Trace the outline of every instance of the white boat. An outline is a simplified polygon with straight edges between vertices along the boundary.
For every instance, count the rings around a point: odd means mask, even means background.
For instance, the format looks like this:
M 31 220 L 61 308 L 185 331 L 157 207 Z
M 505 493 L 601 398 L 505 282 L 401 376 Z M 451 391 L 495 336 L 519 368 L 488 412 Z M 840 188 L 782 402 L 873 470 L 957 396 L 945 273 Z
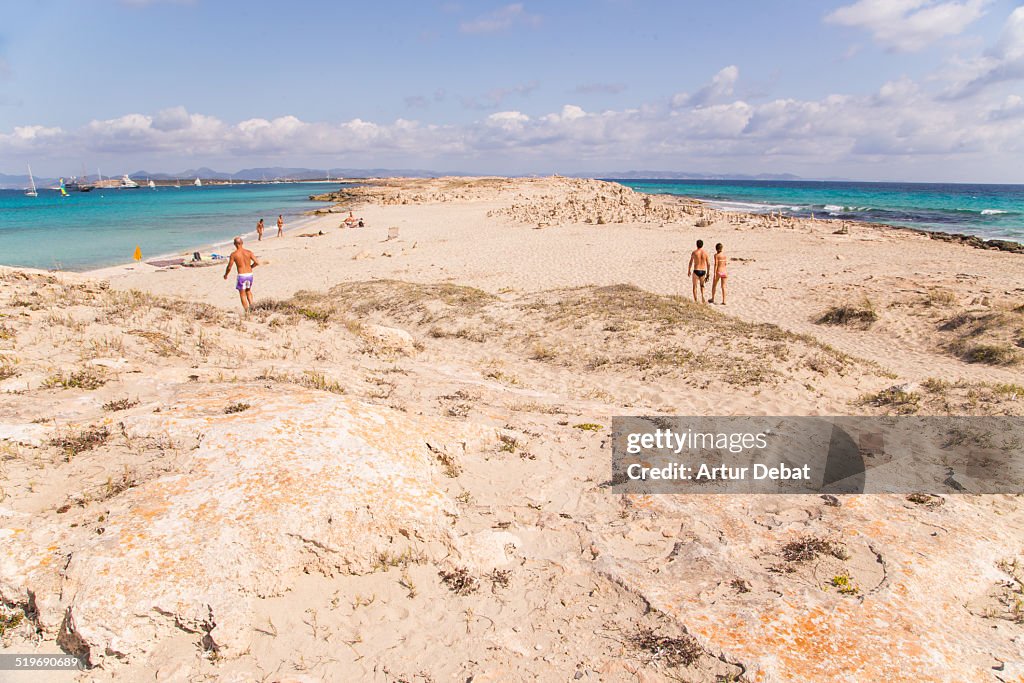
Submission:
M 25 192 L 25 196 L 32 197 L 38 197 L 38 193 L 31 170 L 30 164 L 28 167 L 28 171 L 30 182 L 30 189 Z
M 156 185 L 155 182 L 150 179 L 148 182 L 148 187 L 152 189 L 156 189 Z
M 202 187 L 202 183 L 200 179 L 197 177 L 194 182 L 194 186 L 198 187 Z
M 140 185 L 131 179 L 128 174 L 124 174 L 120 182 L 119 188 L 124 189 L 136 189 L 140 187 Z

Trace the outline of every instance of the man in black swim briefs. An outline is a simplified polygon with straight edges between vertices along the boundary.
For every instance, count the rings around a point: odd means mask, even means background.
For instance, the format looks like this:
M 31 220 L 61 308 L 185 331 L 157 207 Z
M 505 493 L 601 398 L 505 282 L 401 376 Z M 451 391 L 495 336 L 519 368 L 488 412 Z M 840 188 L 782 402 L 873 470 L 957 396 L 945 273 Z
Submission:
M 707 253 L 703 249 L 703 241 L 698 239 L 696 242 L 697 247 L 691 254 L 688 266 L 688 276 L 692 276 L 693 297 L 696 302 L 706 303 L 704 288 L 709 270 L 709 258 Z

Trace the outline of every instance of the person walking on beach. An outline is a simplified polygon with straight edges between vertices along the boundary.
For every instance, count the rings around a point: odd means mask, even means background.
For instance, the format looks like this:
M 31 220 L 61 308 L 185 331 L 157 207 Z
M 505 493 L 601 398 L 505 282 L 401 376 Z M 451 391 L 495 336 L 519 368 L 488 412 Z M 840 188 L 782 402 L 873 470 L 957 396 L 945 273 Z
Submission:
M 258 241 L 262 240 L 264 229 L 264 219 L 260 218 L 257 224 L 256 229 L 258 237 Z
M 723 252 L 723 247 L 722 243 L 716 243 L 715 248 L 716 252 L 714 258 L 714 278 L 712 284 L 711 298 L 709 299 L 709 303 L 714 303 L 716 288 L 719 284 L 721 285 L 722 305 L 726 305 L 726 279 L 728 278 L 727 267 L 727 257 Z
M 229 257 L 229 261 L 223 278 L 227 280 L 232 268 L 235 267 L 237 272 L 236 289 L 238 291 L 244 312 L 248 313 L 251 309 L 252 303 L 253 269 L 260 264 L 252 252 L 244 248 L 242 237 L 236 237 L 233 241 L 235 249 Z
M 277 227 L 278 231 L 277 233 L 277 237 L 283 236 L 283 229 L 284 223 L 282 214 L 277 217 Z
M 706 301 L 704 286 L 708 278 L 709 266 L 709 260 L 708 255 L 703 248 L 703 240 L 698 239 L 696 242 L 696 248 L 691 254 L 688 266 L 688 276 L 692 276 L 693 297 L 695 302 L 699 302 L 703 303 Z M 700 290 L 700 293 L 698 297 L 698 285 Z

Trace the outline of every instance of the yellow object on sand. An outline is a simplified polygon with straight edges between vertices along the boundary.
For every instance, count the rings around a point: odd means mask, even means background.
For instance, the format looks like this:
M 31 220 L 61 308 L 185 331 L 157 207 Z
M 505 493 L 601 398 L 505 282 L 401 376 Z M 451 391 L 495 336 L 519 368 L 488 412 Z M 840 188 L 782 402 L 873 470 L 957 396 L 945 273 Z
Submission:
M 134 253 L 134 260 L 137 261 L 141 261 L 142 257 L 141 248 L 137 245 L 135 250 Z

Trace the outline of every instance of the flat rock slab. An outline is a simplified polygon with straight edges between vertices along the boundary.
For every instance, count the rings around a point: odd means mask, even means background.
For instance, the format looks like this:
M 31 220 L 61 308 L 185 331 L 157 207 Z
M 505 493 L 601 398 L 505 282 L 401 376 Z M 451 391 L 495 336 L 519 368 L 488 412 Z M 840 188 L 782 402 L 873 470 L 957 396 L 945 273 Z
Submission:
M 435 559 L 447 554 L 456 543 L 451 531 L 455 505 L 440 488 L 442 471 L 426 442 L 455 455 L 489 433 L 481 427 L 410 415 L 336 395 L 285 385 L 181 385 L 157 413 L 123 418 L 128 438 L 167 438 L 198 446 L 174 459 L 174 469 L 106 501 L 102 532 L 84 534 L 55 513 L 34 518 L 0 516 L 0 600 L 32 607 L 43 630 L 58 633 L 62 646 L 87 656 L 94 663 L 106 656 L 130 657 L 151 651 L 165 630 L 179 628 L 196 634 L 198 641 L 228 657 L 245 651 L 251 640 L 250 599 L 285 593 L 299 571 L 363 573 L 372 570 L 382 553 L 414 552 Z
M 1005 618 L 986 618 L 970 612 L 968 603 L 1009 578 L 998 565 L 1020 552 L 1020 539 L 1024 537 L 1024 513 L 1010 499 L 999 496 L 952 496 L 938 509 L 921 508 L 897 495 L 844 496 L 842 513 L 831 513 L 816 496 L 661 495 L 632 497 L 632 503 L 667 533 L 658 533 L 654 523 L 638 521 L 628 532 L 598 536 L 599 570 L 635 590 L 653 606 L 680 621 L 711 653 L 746 667 L 745 681 L 1019 681 L 1024 645 L 1020 626 Z M 804 562 L 788 563 L 776 553 L 783 544 L 807 536 L 834 539 L 846 550 L 843 561 L 827 555 Z M 831 582 L 839 574 L 849 577 L 852 589 L 844 595 Z

